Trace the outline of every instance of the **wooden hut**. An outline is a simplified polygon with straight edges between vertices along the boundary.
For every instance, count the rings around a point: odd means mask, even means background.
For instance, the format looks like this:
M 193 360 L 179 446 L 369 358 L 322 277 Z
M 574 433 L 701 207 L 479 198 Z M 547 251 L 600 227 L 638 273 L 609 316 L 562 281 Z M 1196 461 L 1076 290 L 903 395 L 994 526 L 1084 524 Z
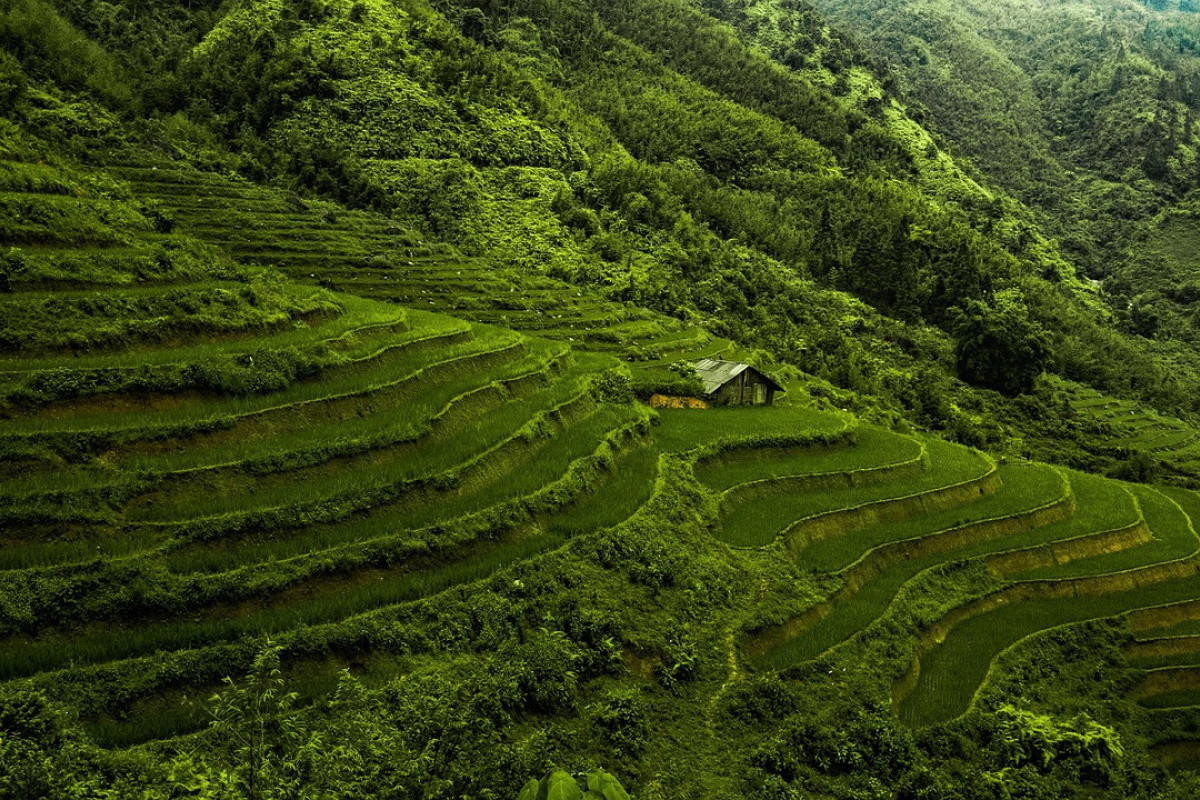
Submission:
M 746 363 L 706 358 L 694 363 L 694 367 L 704 386 L 704 400 L 710 405 L 718 406 L 731 405 L 772 405 L 777 392 L 783 391 L 782 386 L 774 379 Z

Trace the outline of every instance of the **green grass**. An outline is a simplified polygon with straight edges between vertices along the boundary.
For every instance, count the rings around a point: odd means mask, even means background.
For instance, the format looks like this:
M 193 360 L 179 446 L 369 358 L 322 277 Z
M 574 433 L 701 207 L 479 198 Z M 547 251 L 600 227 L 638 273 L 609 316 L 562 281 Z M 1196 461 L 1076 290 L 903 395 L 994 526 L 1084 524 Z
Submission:
M 297 401 L 248 411 L 241 400 L 211 402 L 203 407 L 167 410 L 152 416 L 157 424 L 132 431 L 117 429 L 107 432 L 110 438 L 102 468 L 87 462 L 79 469 L 61 469 L 51 476 L 38 475 L 35 482 L 22 477 L 0 483 L 0 492 L 13 496 L 37 492 L 87 489 L 120 482 L 121 476 L 114 468 L 154 473 L 260 464 L 259 471 L 278 469 L 278 458 L 292 450 L 319 454 L 332 448 L 364 450 L 370 441 L 387 441 L 388 422 L 410 433 L 421 428 L 456 393 L 452 387 L 447 395 L 446 382 L 460 387 L 465 383 L 461 373 L 477 371 L 487 375 L 480 358 L 495 366 L 522 354 L 515 334 L 482 328 L 478 338 L 430 351 L 424 345 L 382 364 L 378 370 L 305 387 L 317 397 L 303 399 L 303 384 L 269 397 L 278 403 L 292 397 Z M 204 418 L 221 409 L 236 408 L 244 413 Z M 125 417 L 145 421 L 145 413 L 128 412 Z M 122 415 L 114 412 L 110 424 L 119 425 Z M 538 347 L 538 351 L 552 357 L 552 347 Z M 414 415 L 429 405 L 426 416 Z M 334 394 L 321 396 L 321 387 Z M 180 453 L 183 441 L 189 446 Z M 508 375 L 502 370 L 491 374 Z
M 697 476 L 707 487 L 720 491 L 745 483 L 778 479 L 790 476 L 811 475 L 877 468 L 909 462 L 920 457 L 922 450 L 921 443 L 914 438 L 897 434 L 871 425 L 861 425 L 855 429 L 855 443 L 853 447 L 843 448 L 792 451 L 772 449 L 748 453 L 752 458 L 723 461 L 719 459 L 701 463 L 696 469 Z
M 1177 690 L 1153 694 L 1138 701 L 1139 705 L 1149 709 L 1195 708 L 1200 706 L 1200 688 L 1191 690 Z
M 289 444 L 317 448 L 315 466 L 256 476 L 252 473 L 238 473 L 237 477 L 226 477 L 224 486 L 252 485 L 261 488 L 268 481 L 301 481 L 307 473 L 319 468 L 335 468 L 346 472 L 354 467 L 354 458 L 331 456 L 338 445 L 350 446 L 350 453 L 359 453 L 358 459 L 377 459 L 375 448 L 362 452 L 359 445 L 375 443 L 398 457 L 427 448 L 435 452 L 442 440 L 453 433 L 453 428 L 428 427 L 428 417 L 419 414 L 423 409 L 433 413 L 441 410 L 437 404 L 443 399 L 454 399 L 461 392 L 474 392 L 481 375 L 467 374 L 423 395 L 422 402 L 392 412 L 382 411 L 370 417 L 275 437 L 262 441 L 264 449 Z M 160 543 L 163 537 L 141 529 L 133 533 L 107 537 L 97 542 L 49 543 L 15 549 L 7 555 L 23 566 L 40 566 L 86 559 L 96 555 L 127 555 L 137 551 L 133 541 L 145 546 Z M 204 471 L 196 480 L 183 485 L 176 493 L 210 491 L 221 486 L 222 471 Z M 535 356 L 512 364 L 499 372 L 482 376 L 483 380 L 527 375 L 540 364 Z M 485 405 L 474 404 L 464 413 L 453 416 L 458 425 L 510 401 L 498 392 Z M 137 506 L 158 505 L 174 495 L 160 491 L 138 499 Z M 397 431 L 389 432 L 385 423 L 394 415 Z M 272 466 L 268 454 L 260 454 L 264 468 Z M 160 458 L 164 465 L 171 466 L 171 455 Z M 0 565 L 4 564 L 5 551 L 0 551 Z M 182 455 L 192 455 L 198 451 L 189 449 Z M 296 456 L 281 451 L 279 457 Z M 61 482 L 56 482 L 56 488 L 66 488 Z M 321 441 L 325 432 L 331 439 Z M 299 464 L 314 463 L 307 460 Z
M 1126 651 L 1126 658 L 1130 665 L 1143 669 L 1155 669 L 1167 667 L 1200 666 L 1200 636 L 1180 634 L 1173 632 L 1160 637 L 1140 640 L 1150 643 L 1179 640 L 1189 646 L 1186 651 L 1169 654 L 1140 654 L 1135 651 Z
M 446 246 L 424 245 L 420 236 L 375 213 L 343 210 L 326 203 L 309 202 L 309 209 L 296 208 L 284 193 L 227 179 L 165 167 L 155 172 L 134 168 L 119 170 L 140 192 L 156 198 L 190 232 L 248 262 L 267 264 L 301 280 L 322 280 L 340 290 L 432 310 L 455 310 L 460 316 L 582 344 L 593 350 L 614 351 L 639 359 L 656 349 L 700 347 L 709 336 L 698 328 L 686 329 L 677 320 L 631 305 L 609 301 L 595 291 L 582 289 L 552 278 L 507 268 L 497 269 L 485 259 L 465 258 Z
M 468 557 L 408 574 L 402 565 L 396 575 L 390 577 L 381 571 L 368 572 L 365 579 L 332 586 L 329 591 L 304 592 L 297 600 L 281 605 L 276 601 L 256 604 L 246 615 L 229 618 L 186 621 L 176 618 L 159 625 L 116 626 L 94 633 L 74 635 L 47 634 L 18 648 L 9 647 L 0 652 L 0 679 L 63 667 L 66 663 L 92 663 L 147 654 L 154 651 L 193 648 L 247 636 L 259 636 L 337 620 L 388 605 L 415 600 L 488 575 L 507 565 L 561 545 L 571 535 L 571 526 L 549 526 L 534 535 L 479 548 Z M 530 490 L 546 484 L 554 467 L 564 469 L 572 454 L 566 446 L 562 452 L 539 459 L 535 468 L 527 471 Z M 610 430 L 629 412 L 620 406 L 599 411 L 590 422 L 593 427 L 583 439 L 594 445 L 603 431 Z M 500 494 L 510 496 L 511 486 Z
M 141 234 L 150 232 L 150 225 L 127 201 L 49 194 L 0 191 L 0 240 L 9 246 L 64 245 L 125 245 Z
M 1200 591 L 1200 577 L 1192 576 L 1186 579 L 1161 582 L 1136 589 L 1089 596 L 1085 599 L 1036 598 L 1003 606 L 996 610 L 972 617 L 954 627 L 942 644 L 921 656 L 921 674 L 915 689 L 899 706 L 900 718 L 913 726 L 925 726 L 953 719 L 968 709 L 977 690 L 983 683 L 994 659 L 1003 651 L 1030 635 L 1055 626 L 1116 615 L 1132 609 L 1192 598 Z M 1143 508 L 1147 522 L 1156 535 L 1166 541 L 1188 537 L 1187 520 L 1179 510 L 1154 503 Z
M 401 320 L 407 312 L 394 306 L 347 295 L 340 295 L 335 298 L 344 311 L 337 317 L 314 326 L 307 325 L 267 334 L 250 341 L 233 341 L 216 344 L 204 343 L 160 350 L 151 349 L 137 354 L 135 368 L 194 362 L 222 355 L 241 355 L 264 349 L 292 347 L 302 349 L 334 341 L 355 331 Z M 128 354 L 107 355 L 90 355 L 72 359 L 71 368 L 76 370 L 95 369 L 131 369 Z M 26 371 L 61 369 L 62 359 L 33 359 L 3 362 L 4 369 Z M 372 349 L 364 348 L 367 352 L 345 352 L 348 358 L 367 355 Z M 296 290 L 312 292 L 311 287 Z M 450 325 L 443 317 L 441 325 Z
M 1050 536 L 1065 538 L 1089 523 L 1073 519 L 1051 532 L 1052 525 L 1034 531 L 981 539 L 974 544 L 953 548 L 940 548 L 926 555 L 916 557 L 900 555 L 884 571 L 846 599 L 841 600 L 826 617 L 807 630 L 762 654 L 756 661 L 764 667 L 781 668 L 814 658 L 826 650 L 850 638 L 880 617 L 906 582 L 919 573 L 950 558 L 968 558 L 1051 540 Z M 974 522 L 1010 516 L 1045 506 L 1060 499 L 1066 487 L 1054 469 L 1041 465 L 1005 464 L 1000 469 L 1004 484 L 1000 490 L 969 505 L 866 530 L 852 536 L 818 542 L 804 552 L 804 565 L 820 572 L 835 572 L 849 567 L 855 559 L 869 557 L 870 551 L 888 552 L 888 545 L 920 539 Z M 1130 502 L 1128 515 L 1136 518 Z M 1101 522 L 1103 518 L 1095 517 L 1088 522 Z M 1091 493 L 1085 488 L 1084 496 L 1090 499 Z
M 0 302 L 0 350 L 21 353 L 20 358 L 0 358 L 0 369 L 21 369 L 25 359 L 35 352 L 71 351 L 75 353 L 122 349 L 128 351 L 184 339 L 192 343 L 209 340 L 231 341 L 237 336 L 259 336 L 285 325 L 307 327 L 304 317 L 318 313 L 333 316 L 341 312 L 327 293 L 293 285 L 273 286 L 264 283 L 209 282 L 116 289 L 39 292 L 23 292 Z
M 129 473 L 165 475 L 166 485 L 148 487 L 152 494 L 136 501 L 144 505 L 165 494 L 177 494 L 191 485 L 240 475 L 245 479 L 355 457 L 386 447 L 416 447 L 421 438 L 433 434 L 440 419 L 457 420 L 468 414 L 480 414 L 503 399 L 499 388 L 484 401 L 463 400 L 465 411 L 460 411 L 455 401 L 491 383 L 545 375 L 548 364 L 562 352 L 544 346 L 534 347 L 535 354 L 514 362 L 522 353 L 515 340 L 492 337 L 445 348 L 433 364 L 422 364 L 420 354 L 412 355 L 411 372 L 397 382 L 352 394 L 223 419 L 215 426 L 135 432 L 148 437 L 158 432 L 162 439 L 128 443 L 111 442 L 102 465 L 87 461 L 76 467 L 63 467 L 49 475 L 25 476 L 0 482 L 0 495 L 16 497 L 53 492 L 77 492 L 125 483 Z M 528 391 L 520 380 L 521 392 Z
M 1177 636 L 1200 636 L 1200 619 L 1188 620 L 1172 624 L 1154 628 L 1154 634 L 1153 638 L 1161 638 Z
M 352 544 L 369 542 L 407 530 L 415 530 L 434 523 L 452 520 L 537 491 L 562 475 L 572 460 L 591 452 L 604 434 L 630 421 L 627 411 L 616 408 L 601 408 L 596 414 L 572 425 L 544 444 L 526 468 L 515 469 L 502 480 L 494 480 L 473 491 L 441 498 L 435 503 L 402 510 L 375 507 L 368 514 L 330 523 L 310 525 L 300 530 L 256 539 L 234 539 L 221 543 L 204 542 L 169 553 L 165 563 L 174 572 L 215 572 L 233 569 L 245 564 L 300 557 Z M 577 514 L 563 523 L 573 532 L 588 524 L 586 517 Z M 623 500 L 603 512 L 618 516 L 626 515 L 629 503 Z M 628 488 L 624 482 L 609 480 L 610 484 Z M 630 469 L 636 471 L 639 462 L 630 462 Z
M 1132 569 L 1145 565 L 1180 559 L 1200 551 L 1200 542 L 1193 531 L 1181 520 L 1182 514 L 1172 500 L 1155 489 L 1132 484 L 1129 489 L 1135 495 L 1154 537 L 1149 543 L 1109 554 L 1021 573 L 1015 577 L 1030 580 L 1082 577 Z
M 879 484 L 828 491 L 802 492 L 764 497 L 741 504 L 729 511 L 722 520 L 720 538 L 738 547 L 759 547 L 771 543 L 786 528 L 796 521 L 821 514 L 885 500 L 921 494 L 981 477 L 991 469 L 991 464 L 975 452 L 934 437 L 926 437 L 925 442 L 930 460 L 930 467 L 919 476 Z
M 49 434 L 57 432 L 96 432 L 143 431 L 146 436 L 157 437 L 169 432 L 170 426 L 189 425 L 206 422 L 220 422 L 229 418 L 280 409 L 286 406 L 357 392 L 380 385 L 375 382 L 389 374 L 387 365 L 366 358 L 337 368 L 325 370 L 314 379 L 298 381 L 279 391 L 257 396 L 205 397 L 203 401 L 160 409 L 148 418 L 144 411 L 128 411 L 121 413 L 95 411 L 75 414 L 65 419 L 20 418 L 6 422 L 6 427 L 14 434 Z M 441 340 L 461 335 L 470 328 L 462 323 L 442 317 L 431 320 L 421 319 L 410 333 L 389 339 L 393 360 L 403 362 L 412 351 L 399 349 L 407 342 L 420 343 L 421 348 L 444 346 Z M 401 365 L 400 378 L 405 374 Z
M 834 434 L 846 426 L 845 418 L 805 407 L 781 405 L 770 407 L 736 408 L 713 408 L 702 410 L 675 410 L 665 409 L 658 411 L 660 423 L 655 429 L 654 438 L 664 452 L 682 452 L 720 441 L 735 441 L 766 437 L 802 436 L 809 434 Z
M 1006 463 L 998 468 L 1004 484 L 994 494 L 982 496 L 966 505 L 916 517 L 892 524 L 876 526 L 850 536 L 816 542 L 805 550 L 804 563 L 819 571 L 837 572 L 848 567 L 865 552 L 892 543 L 918 539 L 943 531 L 950 530 L 984 520 L 999 519 L 1046 506 L 1061 500 L 1072 489 L 1055 469 L 1044 465 L 1025 463 Z M 980 542 L 975 549 L 982 547 L 991 553 L 993 542 Z M 1036 540 L 1037 532 L 1028 532 L 1020 535 Z
M 610 474 L 599 487 L 561 513 L 554 516 L 548 526 L 550 530 L 570 535 L 578 535 L 615 526 L 632 516 L 651 496 L 657 475 L 659 453 L 655 447 L 643 447 L 621 458 L 615 468 L 615 474 Z
M 81 563 L 97 559 L 107 560 L 128 557 L 148 550 L 163 543 L 163 537 L 152 531 L 117 531 L 105 529 L 92 536 L 52 541 L 35 541 L 16 543 L 7 543 L 0 547 L 0 570 L 18 570 L 56 565 Z
M 187 451 L 139 455 L 135 453 L 119 460 L 125 469 L 154 472 L 206 468 L 266 461 L 279 454 L 337 448 L 338 444 L 350 441 L 402 441 L 427 428 L 431 419 L 453 400 L 474 389 L 536 370 L 546 363 L 547 348 L 528 358 L 510 361 L 521 354 L 512 337 L 493 335 L 431 351 L 414 353 L 369 376 L 372 382 L 353 395 L 335 395 L 362 400 L 339 413 L 334 408 L 313 408 L 310 414 L 304 408 L 284 408 L 268 420 L 251 418 L 239 425 L 236 441 L 222 434 L 212 446 L 206 446 L 205 436 L 190 437 Z M 486 368 L 477 367 L 475 357 L 498 351 L 497 364 Z M 305 402 L 332 405 L 319 399 Z
M 174 501 L 166 497 L 140 510 L 138 519 L 158 521 L 184 520 L 225 515 L 249 515 L 253 510 L 311 506 L 398 485 L 404 482 L 428 479 L 460 470 L 478 455 L 517 436 L 522 428 L 536 417 L 585 394 L 585 372 L 580 369 L 542 392 L 527 398 L 516 398 L 484 417 L 466 421 L 456 430 L 439 439 L 437 446 L 401 450 L 390 457 L 386 450 L 363 457 L 372 459 L 368 469 L 355 469 L 353 462 L 345 468 L 309 476 L 290 474 L 262 477 L 247 485 L 228 487 L 215 497 L 209 490 Z

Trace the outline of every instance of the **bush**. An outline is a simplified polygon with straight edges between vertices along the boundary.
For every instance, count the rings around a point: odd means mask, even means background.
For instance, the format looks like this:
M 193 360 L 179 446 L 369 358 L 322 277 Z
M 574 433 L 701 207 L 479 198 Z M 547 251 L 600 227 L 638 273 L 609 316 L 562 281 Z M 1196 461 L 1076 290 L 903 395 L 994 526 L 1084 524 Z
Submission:
M 622 758 L 637 758 L 647 745 L 650 731 L 643 702 L 635 691 L 611 691 L 600 704 L 595 713 L 594 722 L 602 738 L 613 747 L 615 755 Z
M 956 316 L 953 333 L 956 339 L 956 356 L 959 375 L 964 380 L 975 385 L 992 389 L 1011 396 L 1029 391 L 1048 363 L 1051 352 L 1048 335 L 1030 317 L 1028 309 L 1015 291 L 998 293 L 992 304 L 969 299 Z
M 583 798 L 598 798 L 602 800 L 629 800 L 629 796 L 616 778 L 602 769 L 595 769 L 587 774 L 585 784 L 587 788 L 586 796 L 573 776 L 563 770 L 553 770 L 540 780 L 532 779 L 525 785 L 519 794 L 517 800 L 547 800 L 552 797 L 561 800 L 579 800 Z
M 25 72 L 36 78 L 48 78 L 58 81 L 64 88 L 93 91 L 106 101 L 122 107 L 132 105 L 133 95 L 116 60 L 61 17 L 55 9 L 40 0 L 14 0 L 0 12 L 0 48 L 5 48 L 17 56 Z M 0 76 L 6 71 L 0 64 Z M 7 70 L 11 74 L 11 63 Z
M 631 387 L 634 394 L 640 399 L 646 400 L 655 394 L 684 397 L 701 397 L 704 393 L 704 385 L 690 364 L 686 363 L 672 364 L 668 372 L 649 372 L 638 375 L 634 380 Z
M 628 369 L 622 367 L 606 370 L 593 378 L 592 385 L 596 398 L 602 402 L 613 403 L 628 403 L 634 400 L 635 394 L 631 376 Z
M 284 389 L 299 378 L 312 374 L 319 368 L 319 362 L 310 354 L 302 353 L 293 347 L 274 350 L 262 349 L 224 361 L 206 362 L 189 366 L 185 374 L 186 381 L 195 388 L 245 396 L 259 394 Z
M 161 234 L 169 234 L 174 232 L 176 224 L 174 219 L 166 212 L 162 209 L 160 204 L 155 201 L 146 201 L 139 208 L 140 213 L 148 220 L 155 231 Z
M 26 86 L 26 78 L 16 58 L 8 51 L 0 49 L 0 107 L 13 107 L 24 94 Z
M 17 248 L 10 248 L 7 253 L 0 254 L 0 292 L 12 292 L 12 283 L 28 268 L 23 252 Z

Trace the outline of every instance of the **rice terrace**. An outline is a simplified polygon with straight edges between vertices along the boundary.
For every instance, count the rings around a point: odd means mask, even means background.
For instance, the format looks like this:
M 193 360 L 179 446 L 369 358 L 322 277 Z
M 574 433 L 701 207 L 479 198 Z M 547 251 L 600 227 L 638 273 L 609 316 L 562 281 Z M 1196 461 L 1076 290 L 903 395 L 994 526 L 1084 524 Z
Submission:
M 882 800 L 1183 800 L 1200 796 L 1200 172 L 1200 15 L 1190 2 L 1012 0 L 964 5 L 932 0 L 194 0 L 0 0 L 0 798 L 386 798 Z

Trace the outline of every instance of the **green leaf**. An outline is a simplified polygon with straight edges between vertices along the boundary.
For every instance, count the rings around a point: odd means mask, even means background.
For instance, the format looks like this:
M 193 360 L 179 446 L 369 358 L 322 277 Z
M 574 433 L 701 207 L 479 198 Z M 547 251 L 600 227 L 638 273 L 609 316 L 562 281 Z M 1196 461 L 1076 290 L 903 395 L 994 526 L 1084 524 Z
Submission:
M 582 800 L 583 794 L 572 776 L 561 770 L 553 773 L 549 778 L 547 800 Z
M 614 776 L 602 769 L 596 769 L 588 774 L 588 784 L 589 794 L 601 797 L 605 800 L 630 800 L 629 795 Z
M 531 779 L 524 787 L 519 794 L 517 800 L 537 800 L 540 788 L 540 782 L 536 779 Z

